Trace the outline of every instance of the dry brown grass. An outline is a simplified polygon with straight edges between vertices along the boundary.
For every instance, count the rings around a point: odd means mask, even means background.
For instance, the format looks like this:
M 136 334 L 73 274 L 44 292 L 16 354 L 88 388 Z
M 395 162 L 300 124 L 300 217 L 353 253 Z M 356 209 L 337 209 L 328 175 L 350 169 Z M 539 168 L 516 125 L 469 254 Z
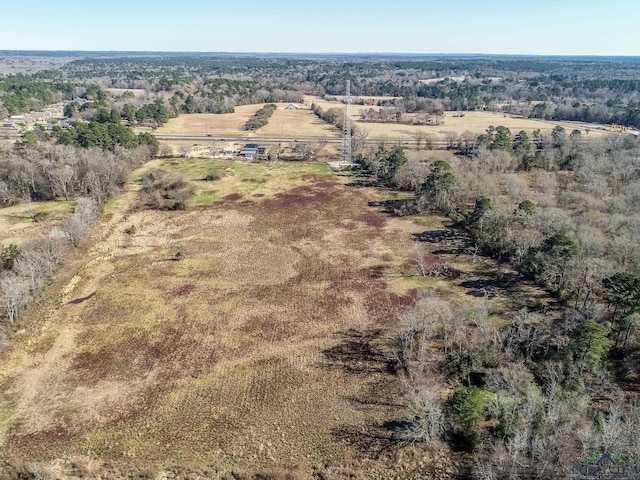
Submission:
M 318 137 L 325 136 L 328 138 L 335 138 L 340 135 L 340 131 L 334 126 L 330 125 L 317 117 L 307 106 L 301 105 L 299 110 L 287 110 L 283 108 L 289 104 L 277 104 L 278 108 L 274 112 L 267 125 L 263 127 L 256 132 L 256 137 Z
M 235 107 L 234 113 L 222 114 L 184 114 L 170 120 L 153 132 L 162 135 L 193 135 L 193 136 L 210 134 L 236 136 L 241 136 L 249 134 L 243 128 L 248 119 L 265 104 L 253 104 Z
M 394 123 L 373 123 L 360 121 L 359 110 L 371 107 L 359 105 L 350 105 L 350 115 L 354 124 L 370 132 L 369 139 L 400 139 L 413 140 L 416 132 L 422 132 L 433 136 L 438 139 L 445 139 L 447 132 L 454 132 L 459 135 L 467 131 L 474 133 L 484 133 L 489 126 L 506 126 L 514 134 L 523 129 L 530 133 L 536 129 L 549 133 L 556 126 L 561 126 L 570 132 L 575 129 L 581 130 L 585 133 L 585 129 L 589 129 L 589 136 L 599 136 L 607 133 L 605 125 L 574 122 L 548 121 L 516 117 L 508 114 L 485 111 L 471 111 L 465 112 L 463 117 L 457 116 L 461 112 L 445 112 L 444 117 L 440 117 L 444 123 L 440 125 L 406 125 Z M 343 104 L 335 102 L 328 102 L 320 98 L 309 99 L 325 109 L 334 108 L 344 108 Z
M 52 201 L 48 202 L 24 202 L 10 207 L 0 208 L 0 245 L 7 245 L 11 243 L 17 244 L 18 246 L 35 238 L 42 233 L 48 228 L 60 222 L 63 217 L 70 213 L 74 205 L 74 202 L 58 201 Z
M 465 80 L 466 76 L 464 75 L 459 75 L 461 76 L 440 77 L 436 78 L 426 79 L 420 80 L 421 83 L 426 84 L 434 84 L 439 82 L 443 80 L 449 79 L 456 82 L 461 82 Z
M 428 280 L 405 277 L 414 235 L 425 227 L 413 219 L 389 217 L 368 203 L 402 195 L 366 187 L 345 186 L 350 177 L 332 175 L 318 163 L 255 165 L 226 163 L 228 174 L 220 181 L 213 205 L 194 202 L 187 212 L 131 211 L 136 188 L 114 200 L 85 250 L 78 252 L 24 319 L 26 330 L 15 336 L 13 347 L 3 355 L 0 370 L 0 438 L 7 458 L 46 461 L 53 459 L 83 457 L 145 465 L 215 465 L 219 470 L 264 471 L 297 465 L 302 469 L 370 458 L 377 466 L 377 478 L 409 461 L 397 456 L 384 424 L 403 416 L 395 377 L 389 374 L 383 352 L 384 330 L 394 323 L 397 312 L 411 304 L 416 288 L 430 284 Z M 167 169 L 198 186 L 201 172 L 224 161 L 166 160 L 149 166 Z M 385 445 L 391 449 L 375 461 L 376 452 Z

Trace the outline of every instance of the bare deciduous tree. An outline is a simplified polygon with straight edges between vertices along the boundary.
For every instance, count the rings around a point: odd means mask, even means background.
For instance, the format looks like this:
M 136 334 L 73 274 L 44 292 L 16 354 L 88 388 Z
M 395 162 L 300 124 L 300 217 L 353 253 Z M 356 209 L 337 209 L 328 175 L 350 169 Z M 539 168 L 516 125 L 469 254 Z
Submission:
M 12 272 L 4 272 L 0 277 L 0 288 L 2 292 L 2 303 L 5 316 L 11 324 L 13 324 L 19 312 L 28 305 L 32 298 L 28 279 L 16 274 Z

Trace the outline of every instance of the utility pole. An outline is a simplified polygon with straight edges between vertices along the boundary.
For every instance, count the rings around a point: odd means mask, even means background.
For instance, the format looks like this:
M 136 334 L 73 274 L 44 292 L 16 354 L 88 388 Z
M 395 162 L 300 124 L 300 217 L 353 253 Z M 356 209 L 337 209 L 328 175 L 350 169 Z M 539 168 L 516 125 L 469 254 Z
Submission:
M 349 105 L 351 100 L 350 93 L 350 80 L 347 79 L 345 96 L 344 101 L 345 105 L 344 110 L 344 114 L 342 138 L 341 164 L 345 167 L 349 166 L 353 163 L 352 156 L 351 125 L 349 114 Z

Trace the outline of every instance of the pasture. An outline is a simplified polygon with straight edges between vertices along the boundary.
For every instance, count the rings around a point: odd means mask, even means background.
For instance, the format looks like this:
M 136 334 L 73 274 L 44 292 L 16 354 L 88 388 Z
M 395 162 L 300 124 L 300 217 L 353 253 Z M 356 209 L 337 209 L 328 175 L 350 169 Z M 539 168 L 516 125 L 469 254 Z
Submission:
M 126 92 L 130 92 L 136 97 L 143 97 L 147 94 L 147 90 L 134 88 L 129 89 L 125 88 L 105 88 L 105 91 L 109 92 L 112 96 L 119 96 Z
M 165 124 L 157 128 L 154 133 L 161 135 L 180 135 L 203 136 L 210 134 L 237 136 L 246 136 L 248 132 L 243 129 L 244 125 L 251 116 L 265 104 L 254 104 L 249 105 L 237 106 L 234 113 L 220 114 L 209 114 L 205 113 L 193 114 L 183 114 L 171 119 Z
M 506 126 L 514 134 L 521 130 L 525 130 L 529 133 L 537 129 L 549 133 L 558 125 L 570 132 L 577 129 L 590 136 L 599 136 L 607 134 L 606 126 L 576 122 L 550 121 L 517 117 L 509 114 L 485 111 L 445 112 L 441 118 L 442 124 L 438 125 L 408 125 L 396 123 L 380 123 L 364 122 L 360 120 L 359 110 L 372 107 L 360 105 L 351 105 L 349 109 L 350 116 L 354 125 L 369 131 L 369 139 L 390 140 L 412 140 L 417 131 L 428 134 L 439 140 L 444 140 L 448 132 L 453 132 L 459 135 L 467 131 L 477 134 L 484 133 L 489 126 Z M 313 102 L 325 109 L 334 108 L 344 108 L 343 104 L 336 102 L 329 102 L 320 98 L 313 98 Z M 385 107 L 375 107 L 376 109 Z
M 311 111 L 307 105 L 300 105 L 301 108 L 297 110 L 294 109 L 290 110 L 284 109 L 289 104 L 277 104 L 278 108 L 274 112 L 267 125 L 259 129 L 256 133 L 256 137 L 319 137 L 336 138 L 340 136 L 340 130 L 324 121 L 320 119 Z

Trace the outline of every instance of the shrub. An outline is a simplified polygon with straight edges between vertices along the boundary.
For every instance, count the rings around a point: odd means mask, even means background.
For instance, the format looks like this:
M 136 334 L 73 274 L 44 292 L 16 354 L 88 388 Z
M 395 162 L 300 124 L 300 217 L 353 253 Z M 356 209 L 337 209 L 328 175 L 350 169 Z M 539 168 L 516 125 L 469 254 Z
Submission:
M 479 387 L 471 386 L 469 387 L 459 387 L 454 390 L 447 400 L 447 413 L 450 421 L 454 426 L 454 434 L 457 434 L 460 446 L 466 449 L 474 449 L 479 445 L 480 441 L 479 423 L 485 419 L 485 409 L 487 402 L 493 398 L 493 394 Z

